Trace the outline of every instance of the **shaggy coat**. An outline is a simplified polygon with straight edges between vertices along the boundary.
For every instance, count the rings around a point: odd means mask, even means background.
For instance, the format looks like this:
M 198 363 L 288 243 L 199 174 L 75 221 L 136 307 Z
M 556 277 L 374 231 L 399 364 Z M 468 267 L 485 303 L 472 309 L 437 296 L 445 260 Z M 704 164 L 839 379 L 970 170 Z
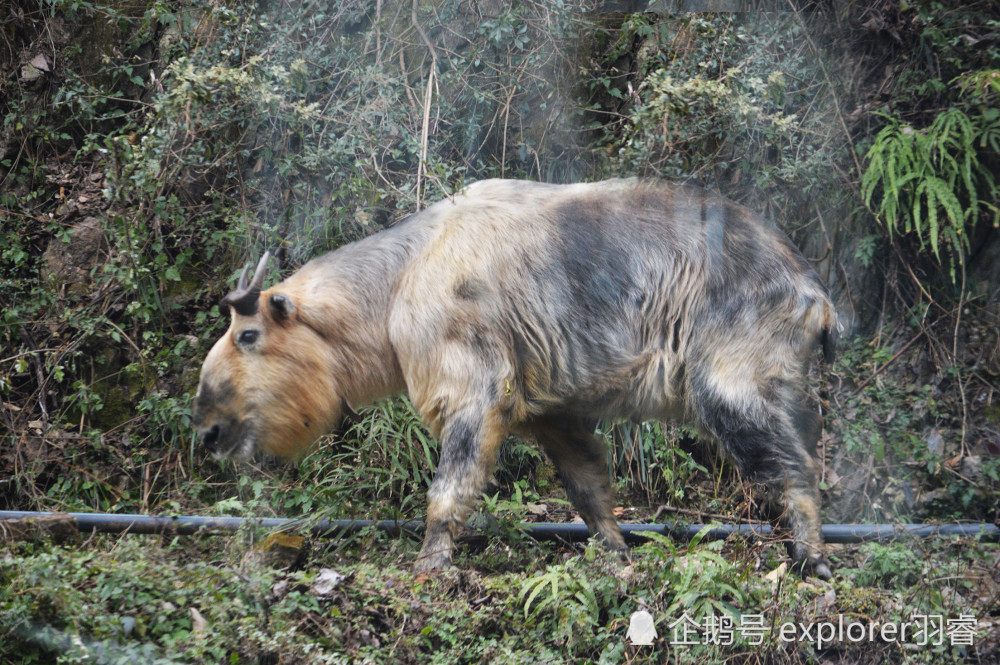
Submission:
M 389 229 L 312 260 L 281 283 L 261 292 L 266 256 L 248 286 L 245 273 L 238 290 L 228 297 L 233 323 L 206 358 L 195 403 L 195 422 L 203 442 L 218 455 L 249 455 L 256 447 L 287 458 L 298 454 L 338 422 L 344 409 L 404 391 L 441 444 L 440 464 L 430 490 L 426 534 L 417 569 L 449 565 L 454 539 L 491 474 L 500 442 L 509 431 L 535 438 L 558 468 L 570 499 L 590 528 L 616 550 L 626 547 L 613 517 L 604 443 L 593 435 L 599 418 L 674 419 L 694 424 L 716 439 L 745 476 L 769 486 L 792 533 L 791 555 L 804 568 L 828 577 L 822 553 L 815 445 L 821 424 L 804 386 L 810 358 L 818 343 L 832 350 L 836 314 L 823 283 L 800 253 L 778 229 L 743 207 L 698 188 L 626 179 L 568 186 L 491 179 L 473 184 Z

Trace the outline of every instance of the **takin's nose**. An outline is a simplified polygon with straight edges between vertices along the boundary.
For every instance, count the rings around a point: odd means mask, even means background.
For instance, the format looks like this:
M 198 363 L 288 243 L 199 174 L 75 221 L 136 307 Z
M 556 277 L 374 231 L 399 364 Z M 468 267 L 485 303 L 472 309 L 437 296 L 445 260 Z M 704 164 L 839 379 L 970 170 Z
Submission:
M 203 446 L 211 452 L 214 452 L 222 437 L 223 430 L 222 426 L 218 424 L 215 424 L 210 427 L 201 429 L 199 432 L 199 437 Z

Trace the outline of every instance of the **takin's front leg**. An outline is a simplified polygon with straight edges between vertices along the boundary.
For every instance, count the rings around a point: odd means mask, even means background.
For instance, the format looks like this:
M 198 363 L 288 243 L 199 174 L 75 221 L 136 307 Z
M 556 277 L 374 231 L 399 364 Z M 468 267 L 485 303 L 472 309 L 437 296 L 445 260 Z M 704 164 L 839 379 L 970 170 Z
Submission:
M 451 565 L 454 540 L 465 524 L 474 504 L 479 498 L 494 469 L 499 444 L 506 431 L 492 412 L 485 415 L 464 410 L 450 417 L 440 430 L 441 452 L 439 465 L 428 494 L 429 501 L 424 542 L 414 566 L 416 572 L 445 568 Z

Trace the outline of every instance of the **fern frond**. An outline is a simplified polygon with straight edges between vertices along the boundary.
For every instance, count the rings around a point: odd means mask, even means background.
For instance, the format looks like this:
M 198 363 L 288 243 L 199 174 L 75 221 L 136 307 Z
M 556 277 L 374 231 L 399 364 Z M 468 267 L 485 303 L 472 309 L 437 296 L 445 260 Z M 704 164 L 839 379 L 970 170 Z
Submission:
M 942 263 L 941 248 L 946 247 L 953 275 L 956 260 L 960 263 L 969 247 L 968 227 L 975 227 L 982 207 L 991 212 L 994 225 L 1000 221 L 1000 213 L 995 203 L 998 191 L 996 176 L 979 161 L 979 151 L 988 146 L 1000 153 L 1000 110 L 986 107 L 979 116 L 970 117 L 966 110 L 955 107 L 939 113 L 928 127 L 918 131 L 893 116 L 885 116 L 888 122 L 878 133 L 866 154 L 867 166 L 861 180 L 861 191 L 865 202 L 885 225 L 889 236 L 914 232 L 922 249 L 929 244 L 936 260 Z

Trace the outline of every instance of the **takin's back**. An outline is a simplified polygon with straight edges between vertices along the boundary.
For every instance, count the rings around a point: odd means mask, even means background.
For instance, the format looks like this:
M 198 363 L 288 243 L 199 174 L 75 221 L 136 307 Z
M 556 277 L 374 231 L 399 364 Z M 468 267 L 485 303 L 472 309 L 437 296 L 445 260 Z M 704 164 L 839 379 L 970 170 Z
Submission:
M 663 418 L 683 416 L 699 422 L 697 403 L 709 392 L 745 403 L 750 392 L 774 390 L 801 381 L 807 356 L 819 337 L 833 325 L 834 314 L 824 286 L 801 254 L 773 225 L 740 206 L 701 189 L 658 182 L 615 180 L 590 184 L 556 185 L 504 180 L 476 182 L 458 196 L 439 202 L 397 227 L 402 236 L 420 236 L 419 248 L 407 263 L 395 293 L 389 331 L 413 400 L 423 414 L 439 409 L 427 401 L 455 401 L 441 385 L 483 381 L 511 396 L 510 416 L 515 422 L 557 410 L 595 417 Z

